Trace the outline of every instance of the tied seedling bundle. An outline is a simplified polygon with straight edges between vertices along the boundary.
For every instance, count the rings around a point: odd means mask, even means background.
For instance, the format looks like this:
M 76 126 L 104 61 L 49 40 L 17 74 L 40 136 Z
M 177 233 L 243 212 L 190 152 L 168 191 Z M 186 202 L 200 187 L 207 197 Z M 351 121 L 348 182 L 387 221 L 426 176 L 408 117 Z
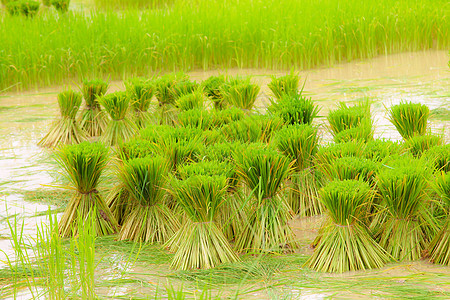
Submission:
M 270 107 L 268 108 L 270 112 L 283 119 L 286 124 L 312 124 L 313 119 L 315 118 L 320 110 L 318 106 L 315 105 L 311 98 L 306 98 L 300 92 L 295 94 L 286 94 L 281 97 L 278 101 L 272 101 Z
M 433 166 L 435 171 L 447 173 L 450 172 L 450 144 L 443 144 L 445 145 L 435 146 L 426 151 L 426 157 L 430 162 Z
M 224 96 L 226 100 L 229 104 L 233 106 L 241 109 L 246 112 L 248 112 L 252 109 L 254 105 L 260 89 L 258 85 L 250 83 L 250 78 L 243 79 L 239 78 L 234 78 L 227 81 L 221 88 L 221 92 Z
M 105 108 L 111 119 L 101 139 L 105 144 L 110 146 L 114 146 L 120 143 L 125 142 L 134 136 L 136 128 L 133 122 L 129 119 L 127 114 L 129 106 L 130 101 L 125 92 L 116 92 L 106 95 L 99 99 L 100 104 Z
M 294 172 L 291 176 L 291 186 L 289 198 L 289 203 L 294 213 L 298 213 L 302 216 L 310 216 L 322 213 L 322 207 L 317 198 L 317 190 L 318 183 L 316 178 L 315 171 L 312 161 L 317 152 L 319 140 L 318 132 L 317 128 L 307 124 L 294 124 L 286 127 L 277 132 L 275 139 L 275 143 L 277 147 L 284 155 L 290 159 L 294 167 Z
M 126 89 L 127 94 L 130 100 L 133 113 L 133 118 L 136 125 L 138 129 L 145 127 L 150 120 L 150 115 L 148 111 L 151 104 L 151 102 L 154 92 L 154 87 L 152 81 L 148 79 L 140 78 L 132 78 L 125 83 Z
M 195 269 L 205 269 L 212 268 L 220 264 L 239 261 L 237 254 L 232 250 L 231 246 L 222 232 L 219 228 L 214 220 L 222 205 L 226 202 L 225 193 L 227 186 L 227 179 L 223 176 L 212 176 L 196 175 L 184 180 L 179 180 L 175 179 L 172 184 L 173 194 L 177 202 L 184 211 L 189 220 L 182 226 L 180 230 L 173 238 L 177 240 L 176 246 L 171 249 L 177 249 L 171 264 L 171 268 L 184 270 Z
M 388 167 L 381 169 L 377 175 L 377 186 L 379 194 L 388 214 L 384 223 L 380 229 L 380 244 L 394 259 L 403 260 L 415 260 L 420 258 L 423 250 L 427 248 L 430 237 L 434 236 L 436 229 L 435 221 L 428 210 L 429 203 L 428 190 L 428 180 L 430 179 L 431 173 L 429 166 L 422 161 L 408 157 L 405 157 L 397 159 L 390 163 Z
M 341 181 L 337 180 L 330 183 L 319 191 L 320 200 L 326 209 L 330 222 L 323 230 L 320 242 L 308 262 L 309 267 L 317 271 L 342 273 L 348 271 L 372 269 L 381 267 L 390 259 L 381 246 L 371 237 L 365 226 L 361 221 L 365 216 L 367 209 L 371 204 L 374 193 L 368 184 L 364 182 L 356 180 L 347 180 Z
M 76 122 L 75 118 L 82 101 L 82 95 L 71 90 L 67 90 L 58 94 L 58 103 L 60 110 L 60 115 L 58 119 L 52 123 L 50 130 L 38 144 L 40 146 L 52 148 L 59 145 L 74 144 L 78 144 L 86 139 L 85 134 Z
M 92 137 L 99 136 L 103 133 L 107 126 L 108 120 L 103 110 L 102 112 L 98 99 L 103 96 L 106 92 L 108 88 L 108 83 L 104 82 L 105 81 L 98 79 L 89 81 L 87 80 L 83 81 L 82 91 L 85 102 L 85 105 L 79 120 L 80 126 L 87 134 L 88 136 Z
M 293 95 L 298 93 L 299 86 L 299 82 L 300 78 L 297 74 L 291 74 L 293 73 L 278 77 L 273 76 L 271 81 L 268 85 L 269 88 L 272 92 L 276 99 L 280 100 L 283 96 L 288 95 Z
M 352 138 L 352 137 L 363 137 L 363 139 L 373 139 L 373 133 L 371 138 L 369 137 L 372 132 L 372 124 L 370 114 L 370 106 L 368 102 L 362 102 L 350 107 L 345 102 L 340 102 L 337 108 L 329 112 L 327 119 L 329 123 L 329 128 L 333 136 L 339 141 L 344 141 Z M 338 136 L 339 133 L 349 129 L 353 129 L 352 131 L 346 133 Z M 355 129 L 354 128 L 360 127 L 359 129 Z
M 430 110 L 427 106 L 420 103 L 404 102 L 402 101 L 400 104 L 392 106 L 388 112 L 388 118 L 390 122 L 394 125 L 404 140 L 406 140 L 416 135 L 425 135 L 427 128 L 427 122 L 430 114 Z
M 108 158 L 108 149 L 100 143 L 92 143 L 84 142 L 77 145 L 69 145 L 62 148 L 57 152 L 57 159 L 59 163 L 66 172 L 73 188 L 76 192 L 70 201 L 59 223 L 59 232 L 64 237 L 70 237 L 77 234 L 78 220 L 86 221 L 91 215 L 95 213 L 94 220 L 96 232 L 98 236 L 111 234 L 117 232 L 118 225 L 116 221 L 97 189 L 100 177 L 107 164 Z
M 169 167 L 167 161 L 162 157 L 161 156 L 149 157 L 137 158 L 126 161 L 120 168 L 119 175 L 123 185 L 130 196 L 131 211 L 126 216 L 122 227 L 119 234 L 119 240 L 129 240 L 155 243 L 153 242 L 164 243 L 175 234 L 179 228 L 179 224 L 173 213 L 167 206 L 165 202 L 166 192 L 168 184 L 167 179 L 167 175 Z
M 373 125 L 371 119 L 363 119 L 357 126 L 347 129 L 341 131 L 334 136 L 334 141 L 337 143 L 352 141 L 359 141 L 368 142 L 374 139 L 373 135 L 374 135 Z
M 289 159 L 276 151 L 261 144 L 253 144 L 242 150 L 242 152 L 236 152 L 235 159 L 238 166 L 238 174 L 247 186 L 252 192 L 252 199 L 250 213 L 248 218 L 248 222 L 241 233 L 237 238 L 235 248 L 238 252 L 283 252 L 287 246 L 292 248 L 296 245 L 293 234 L 287 223 L 293 216 L 288 204 L 279 194 L 284 181 L 288 176 L 291 168 Z
M 226 78 L 222 74 L 218 76 L 211 76 L 207 79 L 202 82 L 201 85 L 206 96 L 212 101 L 213 105 L 216 110 L 222 110 L 226 108 L 227 104 L 225 100 L 224 96 L 222 92 L 222 87 L 226 82 Z
M 177 122 L 179 126 L 185 127 L 198 128 L 204 130 L 208 130 L 214 127 L 212 116 L 210 112 L 206 110 L 202 109 L 193 109 L 184 111 L 179 114 Z M 187 97 L 190 95 L 188 95 L 184 97 Z
M 416 135 L 409 138 L 404 142 L 404 146 L 414 157 L 419 157 L 425 152 L 429 149 L 435 146 L 442 145 L 443 141 L 443 136 L 435 135 L 431 133 L 427 133 L 423 135 Z
M 446 213 L 446 217 L 439 231 L 430 243 L 429 248 L 428 247 L 431 261 L 435 263 L 450 266 L 450 173 L 441 172 L 441 173 L 437 175 L 436 181 L 433 186 L 442 202 L 442 205 Z

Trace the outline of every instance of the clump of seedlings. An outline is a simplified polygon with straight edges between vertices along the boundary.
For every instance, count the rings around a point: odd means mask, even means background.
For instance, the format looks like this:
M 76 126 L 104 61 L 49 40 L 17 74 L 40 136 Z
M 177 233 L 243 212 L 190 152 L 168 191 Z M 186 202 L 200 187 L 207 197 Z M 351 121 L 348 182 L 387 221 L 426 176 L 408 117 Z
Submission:
M 133 137 L 136 131 L 136 127 L 134 123 L 130 120 L 127 113 L 128 111 L 130 101 L 125 92 L 116 92 L 106 95 L 99 99 L 99 103 L 104 107 L 106 111 L 109 115 L 111 119 L 101 138 L 101 139 L 106 145 L 113 146 L 126 141 Z
M 368 102 L 362 102 L 357 104 L 353 106 L 348 106 L 345 102 L 340 102 L 338 106 L 335 110 L 330 111 L 327 117 L 329 124 L 329 128 L 333 136 L 335 137 L 341 132 L 361 126 L 364 126 L 355 132 L 357 133 L 353 132 L 347 135 L 353 135 L 366 137 L 371 134 L 372 128 L 372 123 L 370 119 L 370 107 Z M 364 119 L 365 123 L 361 124 Z
M 177 120 L 178 125 L 185 127 L 199 128 L 203 130 L 207 130 L 212 128 L 214 124 L 213 123 L 212 117 L 209 111 L 202 109 L 192 109 L 179 113 Z
M 388 112 L 388 118 L 390 122 L 394 125 L 404 140 L 406 140 L 416 135 L 425 135 L 427 128 L 427 122 L 430 114 L 430 110 L 427 106 L 420 103 L 415 103 L 403 101 L 399 104 L 391 107 Z
M 295 172 L 290 176 L 291 184 L 289 198 L 289 203 L 293 211 L 303 216 L 317 215 L 322 213 L 322 207 L 317 198 L 317 181 L 315 171 L 313 164 L 313 158 L 317 152 L 319 140 L 318 132 L 317 128 L 307 124 L 294 124 L 286 127 L 277 132 L 275 139 L 275 143 L 277 147 L 282 153 L 288 157 L 293 164 Z
M 151 80 L 142 78 L 132 78 L 125 83 L 127 95 L 130 100 L 131 105 L 133 112 L 133 118 L 136 125 L 138 129 L 145 127 L 150 121 L 150 113 L 148 112 L 154 92 L 154 86 Z
M 184 180 L 174 180 L 172 183 L 172 192 L 177 202 L 182 208 L 189 220 L 183 225 L 178 233 L 174 237 L 178 242 L 175 247 L 176 251 L 171 264 L 171 268 L 184 270 L 195 269 L 205 269 L 212 268 L 220 264 L 239 261 L 239 258 L 214 220 L 221 206 L 226 202 L 225 193 L 227 186 L 227 179 L 223 176 L 206 176 L 196 175 Z
M 226 83 L 226 79 L 224 75 L 220 75 L 218 76 L 211 76 L 207 79 L 202 82 L 201 85 L 202 88 L 207 97 L 212 101 L 213 105 L 216 110 L 220 110 L 224 109 L 227 105 L 224 96 L 222 92 L 222 86 Z
M 296 74 L 291 73 L 284 76 L 277 77 L 273 76 L 271 81 L 268 85 L 269 88 L 272 92 L 275 97 L 279 100 L 284 96 L 287 95 L 293 95 L 298 93 L 300 77 Z
M 17 1 L 13 1 L 6 3 L 6 9 L 9 13 L 10 15 L 14 16 L 21 15 L 32 18 L 33 17 L 38 13 L 40 6 L 40 2 L 36 1 L 24 0 L 19 0 Z
M 370 207 L 374 193 L 368 184 L 357 180 L 337 180 L 330 183 L 319 191 L 320 200 L 326 208 L 330 222 L 323 229 L 320 241 L 313 254 L 308 262 L 309 267 L 315 270 L 326 272 L 335 272 L 340 273 L 348 271 L 363 270 L 383 267 L 389 258 L 384 249 L 371 237 L 362 220 Z
M 426 157 L 431 163 L 436 171 L 440 172 L 444 172 L 446 173 L 450 172 L 450 144 L 446 144 L 432 147 L 428 150 L 426 152 Z
M 71 90 L 67 90 L 58 94 L 58 103 L 60 111 L 60 115 L 58 119 L 52 123 L 50 130 L 39 142 L 38 145 L 51 148 L 61 145 L 68 144 L 76 144 L 85 140 L 86 136 L 75 120 L 76 115 L 80 107 L 82 100 L 82 95 Z
M 187 75 L 183 73 L 169 73 L 158 78 L 154 80 L 155 90 L 155 95 L 159 105 L 158 113 L 160 117 L 159 123 L 172 125 L 174 121 L 176 109 L 175 105 L 177 97 L 178 97 L 176 89 L 177 82 L 184 81 L 189 79 Z M 178 88 L 181 89 L 181 87 Z
M 78 225 L 78 220 L 85 221 L 93 215 L 96 233 L 98 236 L 111 234 L 117 232 L 118 225 L 114 217 L 107 206 L 98 190 L 97 190 L 100 177 L 107 164 L 108 158 L 108 149 L 100 143 L 92 143 L 84 142 L 77 145 L 69 145 L 62 148 L 57 152 L 57 159 L 62 168 L 66 171 L 69 180 L 75 192 L 61 218 L 59 224 L 59 231 L 62 237 L 71 237 L 77 235 Z
M 243 79 L 237 78 L 229 80 L 221 86 L 221 91 L 225 98 L 228 103 L 233 106 L 241 109 L 248 113 L 252 109 L 254 105 L 260 89 L 258 85 L 250 83 L 250 78 Z
M 401 145 L 397 142 L 394 142 L 389 140 L 379 139 L 369 141 L 365 144 L 364 149 L 363 156 L 367 159 L 380 162 L 396 154 L 400 154 L 402 149 Z
M 296 245 L 293 233 L 287 223 L 292 217 L 292 212 L 285 200 L 280 194 L 282 186 L 290 171 L 291 166 L 288 158 L 280 154 L 273 149 L 261 144 L 253 144 L 244 149 L 235 153 L 235 158 L 238 168 L 238 174 L 252 193 L 250 213 L 248 217 L 248 221 L 242 231 L 236 239 L 235 248 L 238 252 L 255 253 L 279 253 L 295 247 Z
M 369 119 L 364 119 L 355 127 L 349 128 L 341 131 L 334 136 L 334 140 L 336 143 L 352 141 L 355 141 L 359 140 L 367 143 L 373 139 L 374 134 L 372 121 Z
M 409 138 L 405 140 L 404 144 L 404 148 L 410 152 L 414 157 L 419 157 L 425 152 L 432 147 L 441 145 L 443 142 L 443 136 L 435 135 L 431 133 L 427 133 L 423 135 L 416 135 Z
M 51 0 L 51 3 L 54 8 L 60 13 L 65 13 L 69 10 L 70 0 Z
M 328 175 L 328 179 L 331 181 L 336 180 L 361 180 L 368 183 L 373 187 L 376 173 L 379 167 L 377 163 L 371 160 L 359 157 L 342 157 L 334 160 L 330 167 Z
M 320 110 L 318 106 L 315 105 L 311 98 L 307 98 L 300 93 L 294 94 L 286 94 L 281 97 L 278 101 L 272 101 L 269 111 L 274 114 L 283 119 L 286 124 L 311 124 L 313 120 L 317 115 Z
M 108 88 L 108 83 L 102 80 L 98 79 L 92 80 L 83 80 L 82 92 L 85 103 L 84 109 L 82 110 L 81 115 L 79 120 L 80 126 L 86 133 L 88 136 L 93 137 L 99 136 L 103 133 L 107 126 L 108 120 L 98 101 L 100 97 L 104 96 Z
M 153 242 L 164 243 L 172 237 L 179 228 L 179 224 L 173 213 L 166 205 L 166 192 L 168 185 L 167 178 L 168 164 L 164 158 L 159 156 L 151 157 L 147 157 L 131 159 L 127 161 L 120 167 L 119 176 L 123 185 L 130 196 L 129 198 L 131 209 L 124 219 L 123 225 L 119 234 L 119 240 L 129 240 L 155 243 Z
M 186 111 L 196 109 L 202 109 L 204 105 L 204 97 L 203 92 L 201 89 L 197 89 L 190 93 L 181 95 L 176 101 L 176 106 L 182 111 Z

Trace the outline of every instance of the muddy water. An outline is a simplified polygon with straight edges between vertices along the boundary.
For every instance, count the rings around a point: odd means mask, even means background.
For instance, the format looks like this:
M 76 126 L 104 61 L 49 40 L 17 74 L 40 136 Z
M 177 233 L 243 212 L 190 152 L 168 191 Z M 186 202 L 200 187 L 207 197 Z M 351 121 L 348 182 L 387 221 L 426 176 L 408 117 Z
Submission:
M 303 71 L 299 73 L 305 82 L 304 92 L 320 105 L 322 117 L 340 101 L 351 102 L 367 98 L 371 101 L 377 136 L 397 140 L 400 136 L 386 118 L 386 108 L 403 100 L 418 102 L 428 105 L 430 109 L 443 108 L 450 110 L 450 73 L 447 64 L 449 59 L 447 51 L 426 51 L 428 52 L 407 53 L 385 56 L 365 61 L 342 64 L 335 67 Z M 33 190 L 57 183 L 52 175 L 55 171 L 51 159 L 51 153 L 36 146 L 37 142 L 44 136 L 57 112 L 56 96 L 63 88 L 58 86 L 22 93 L 8 93 L 0 96 L 0 249 L 6 252 L 6 256 L 12 256 L 13 251 L 8 239 L 9 233 L 5 218 L 14 214 L 25 219 L 25 234 L 32 235 L 41 219 L 28 217 L 48 209 L 48 205 L 31 204 L 23 201 L 23 196 L 16 190 Z M 251 75 L 254 82 L 260 84 L 261 90 L 257 104 L 258 108 L 265 107 L 269 102 L 270 92 L 267 86 L 271 79 L 271 75 L 284 75 L 286 72 L 246 69 L 188 73 L 192 79 L 199 81 L 216 74 L 241 75 Z M 321 223 L 322 218 L 296 219 L 290 223 L 301 242 L 301 252 L 308 254 L 312 251 L 308 246 L 314 238 Z M 416 262 L 410 265 L 388 269 L 384 272 L 399 272 L 399 274 L 408 274 L 412 268 L 413 272 L 434 272 L 436 267 L 422 262 Z M 443 130 L 448 143 L 450 139 L 450 122 L 432 121 L 431 124 L 435 131 Z M 125 89 L 121 81 L 111 82 L 110 92 Z M 5 255 L 0 251 L 0 263 L 6 259 Z M 317 123 L 324 124 L 324 119 L 320 118 Z M 71 84 L 76 89 L 76 83 Z

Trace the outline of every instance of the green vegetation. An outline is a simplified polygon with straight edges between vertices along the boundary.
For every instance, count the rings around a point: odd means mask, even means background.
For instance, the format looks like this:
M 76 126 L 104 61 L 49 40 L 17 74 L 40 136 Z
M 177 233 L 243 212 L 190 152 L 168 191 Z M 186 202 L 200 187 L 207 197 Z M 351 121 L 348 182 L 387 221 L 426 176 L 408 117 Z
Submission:
M 107 117 L 101 109 L 98 99 L 102 97 L 106 92 L 108 88 L 108 83 L 100 79 L 96 79 L 92 80 L 83 80 L 82 92 L 85 102 L 85 106 L 78 121 L 81 127 L 86 133 L 89 137 L 99 136 L 103 133 L 107 126 Z
M 428 124 L 427 124 L 430 111 L 428 107 L 420 103 L 405 102 L 401 102 L 400 104 L 392 106 L 389 111 L 389 120 L 396 128 L 402 137 L 406 140 L 416 135 L 424 135 L 426 132 Z
M 0 90 L 13 86 L 18 90 L 64 82 L 69 78 L 77 80 L 88 77 L 111 76 L 111 79 L 120 78 L 125 74 L 142 75 L 161 71 L 227 68 L 248 68 L 289 69 L 293 66 L 303 69 L 372 57 L 383 54 L 429 49 L 449 49 L 448 32 L 443 29 L 449 27 L 444 8 L 448 4 L 446 0 L 398 1 L 383 0 L 374 2 L 320 0 L 312 2 L 307 0 L 297 1 L 286 0 L 271 2 L 246 0 L 242 1 L 232 0 L 224 6 L 222 1 L 175 1 L 170 7 L 140 12 L 135 11 L 111 12 L 88 12 L 70 11 L 67 17 L 61 17 L 50 11 L 39 14 L 27 21 L 5 15 L 0 15 L 0 46 L 3 50 L 0 63 Z

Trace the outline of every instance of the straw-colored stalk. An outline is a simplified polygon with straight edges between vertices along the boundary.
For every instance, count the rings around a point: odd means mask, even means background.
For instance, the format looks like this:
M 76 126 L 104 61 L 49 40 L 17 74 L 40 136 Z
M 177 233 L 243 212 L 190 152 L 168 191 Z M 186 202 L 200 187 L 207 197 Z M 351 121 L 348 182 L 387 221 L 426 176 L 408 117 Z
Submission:
M 58 161 L 65 170 L 73 187 L 77 191 L 71 199 L 59 223 L 59 231 L 62 236 L 69 237 L 76 235 L 78 226 L 78 219 L 85 221 L 95 212 L 94 221 L 97 235 L 105 235 L 117 232 L 118 224 L 97 189 L 98 183 L 102 172 L 106 166 L 108 158 L 108 149 L 101 144 L 91 144 L 84 142 L 78 145 L 65 146 L 58 151 Z
M 123 185 L 124 184 L 120 184 L 113 187 L 107 196 L 105 200 L 106 203 L 115 219 L 116 219 L 119 225 L 122 226 L 126 216 L 131 212 L 132 206 L 130 203 L 130 196 L 128 192 Z
M 99 103 L 103 106 L 110 116 L 110 121 L 101 139 L 106 145 L 113 146 L 126 141 L 133 137 L 136 131 L 136 127 L 134 123 L 129 119 L 127 114 L 129 106 L 129 99 L 125 92 L 114 92 L 116 93 L 109 94 L 99 99 Z
M 82 101 L 82 95 L 71 90 L 67 90 L 58 94 L 58 103 L 60 110 L 60 116 L 53 122 L 49 131 L 37 144 L 44 147 L 52 148 L 60 145 L 77 144 L 87 139 L 86 138 L 85 134 L 76 122 L 75 118 Z
M 364 225 L 360 222 L 367 210 L 367 206 L 371 205 L 373 193 L 368 184 L 361 181 L 353 180 L 345 180 L 343 181 L 334 181 L 329 184 L 320 190 L 320 200 L 326 208 L 329 219 L 328 225 L 323 229 L 321 238 L 313 254 L 307 263 L 311 269 L 326 272 L 335 272 L 340 273 L 348 271 L 363 270 L 382 267 L 390 258 L 378 243 L 372 238 Z
M 400 104 L 392 106 L 388 111 L 388 118 L 390 122 L 394 125 L 402 137 L 406 140 L 416 135 L 422 135 L 426 134 L 428 118 L 430 114 L 430 110 L 427 106 L 420 103 L 415 103 L 402 101 Z
M 82 111 L 79 119 L 80 127 L 85 131 L 88 136 L 93 137 L 99 136 L 103 133 L 107 126 L 108 121 L 107 116 L 103 110 L 102 112 L 98 99 L 103 96 L 106 92 L 108 88 L 108 83 L 98 79 L 94 80 L 88 81 L 83 81 L 82 91 L 83 97 L 85 100 L 85 105 Z

